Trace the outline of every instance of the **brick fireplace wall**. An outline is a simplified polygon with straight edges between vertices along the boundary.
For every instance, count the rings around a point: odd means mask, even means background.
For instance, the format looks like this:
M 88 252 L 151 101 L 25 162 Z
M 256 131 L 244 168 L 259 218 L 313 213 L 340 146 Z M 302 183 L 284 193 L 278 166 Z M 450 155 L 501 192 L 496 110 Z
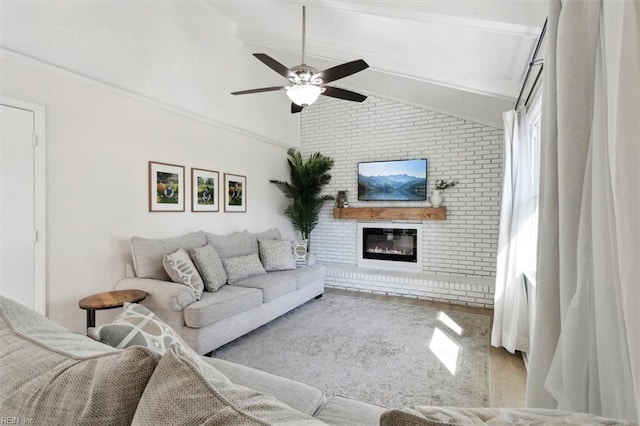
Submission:
M 327 285 L 376 292 L 446 300 L 452 303 L 491 306 L 493 298 L 502 179 L 503 130 L 386 99 L 371 96 L 364 103 L 360 104 L 323 97 L 301 116 L 301 148 L 304 155 L 318 151 L 334 159 L 331 182 L 324 192 L 334 195 L 340 190 L 347 190 L 350 207 L 371 207 L 426 206 L 428 202 L 357 201 L 357 162 L 419 158 L 428 158 L 428 196 L 430 196 L 437 179 L 459 180 L 458 186 L 444 191 L 444 204 L 447 208 L 447 219 L 443 221 L 423 221 L 423 273 L 415 275 L 369 271 L 355 268 L 357 221 L 332 218 L 333 203 L 327 202 L 321 213 L 320 223 L 312 233 L 311 246 L 319 262 L 329 265 L 329 277 Z

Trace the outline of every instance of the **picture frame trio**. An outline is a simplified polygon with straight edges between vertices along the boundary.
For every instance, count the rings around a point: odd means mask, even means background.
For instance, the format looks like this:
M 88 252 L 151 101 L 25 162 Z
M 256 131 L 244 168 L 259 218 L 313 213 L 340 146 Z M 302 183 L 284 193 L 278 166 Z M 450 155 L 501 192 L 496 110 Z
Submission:
M 223 185 L 220 184 L 220 173 L 217 171 L 198 168 L 191 168 L 191 191 L 190 196 L 192 212 L 220 212 L 220 198 L 223 198 L 224 212 L 246 212 L 246 206 L 247 202 L 246 195 L 247 180 L 246 176 L 228 173 L 223 173 Z M 185 212 L 185 195 L 186 187 L 184 166 L 153 161 L 149 161 L 149 212 Z

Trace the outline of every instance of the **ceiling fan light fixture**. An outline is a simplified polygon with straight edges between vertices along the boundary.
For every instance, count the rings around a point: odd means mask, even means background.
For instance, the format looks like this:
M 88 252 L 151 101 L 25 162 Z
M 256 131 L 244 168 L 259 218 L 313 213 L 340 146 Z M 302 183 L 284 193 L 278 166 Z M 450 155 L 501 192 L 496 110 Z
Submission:
M 297 85 L 289 87 L 286 90 L 287 95 L 291 100 L 294 104 L 301 106 L 307 106 L 313 104 L 318 98 L 322 91 L 320 87 L 315 85 L 303 84 L 305 85 Z
M 362 102 L 368 98 L 358 93 L 332 86 L 326 84 L 351 75 L 368 68 L 368 64 L 361 59 L 337 65 L 319 72 L 314 68 L 305 64 L 306 16 L 306 7 L 302 6 L 303 15 L 302 24 L 302 60 L 300 65 L 289 68 L 268 55 L 264 53 L 253 53 L 254 57 L 280 75 L 288 80 L 292 85 L 288 87 L 278 86 L 232 92 L 231 95 L 240 95 L 285 90 L 292 103 L 291 108 L 291 114 L 299 113 L 305 107 L 313 104 L 321 94 L 329 97 L 356 102 Z

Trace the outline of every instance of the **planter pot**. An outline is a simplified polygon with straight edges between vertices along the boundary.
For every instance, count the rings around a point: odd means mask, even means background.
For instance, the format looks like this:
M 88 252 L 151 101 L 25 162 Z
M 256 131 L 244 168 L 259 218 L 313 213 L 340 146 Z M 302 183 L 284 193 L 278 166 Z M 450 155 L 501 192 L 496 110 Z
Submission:
M 433 190 L 432 196 L 431 196 L 430 200 L 434 208 L 439 208 L 441 205 L 443 201 L 443 197 L 441 193 L 441 190 Z
M 314 253 L 310 252 L 306 254 L 306 260 L 307 266 L 311 266 L 315 264 L 316 262 L 316 258 Z

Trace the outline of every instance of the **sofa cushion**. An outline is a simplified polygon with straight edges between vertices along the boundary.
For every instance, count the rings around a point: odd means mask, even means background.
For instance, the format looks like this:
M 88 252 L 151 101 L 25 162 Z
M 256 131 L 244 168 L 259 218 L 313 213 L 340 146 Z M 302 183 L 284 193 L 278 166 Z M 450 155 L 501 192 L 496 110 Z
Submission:
M 282 402 L 293 408 L 306 414 L 313 415 L 326 402 L 323 391 L 315 387 L 299 382 L 262 371 L 232 362 L 216 358 L 202 357 L 202 360 L 210 364 L 236 384 L 248 387 L 252 389 L 272 395 Z
M 206 363 L 198 362 L 187 354 L 172 346 L 161 359 L 140 401 L 132 425 L 167 424 L 253 425 L 318 425 L 323 424 L 315 419 L 291 408 L 271 396 L 232 383 L 224 379 L 216 369 Z
M 297 268 L 292 254 L 290 242 L 286 240 L 280 240 L 272 239 L 264 240 L 258 240 L 260 259 L 264 267 L 267 272 L 272 271 L 289 270 Z
M 121 351 L 116 351 L 87 337 L 48 325 L 46 319 L 35 320 L 44 326 L 39 332 L 28 325 L 33 331 L 26 334 L 11 322 L 34 324 L 32 316 L 38 314 L 23 308 L 24 317 L 18 315 L 8 299 L 2 299 L 0 309 L 0 378 L 0 412 L 5 419 L 15 417 L 26 418 L 35 424 L 55 424 L 96 425 L 129 424 L 132 420 L 139 400 L 158 361 L 158 356 L 146 348 L 134 347 Z M 80 357 L 77 352 L 93 354 Z
M 191 254 L 194 263 L 202 275 L 206 289 L 211 292 L 215 292 L 223 285 L 227 282 L 227 276 L 218 253 L 212 245 L 206 244 L 205 246 L 192 249 Z
M 222 259 L 231 257 L 235 257 L 255 253 L 259 253 L 258 242 L 259 239 L 281 239 L 281 233 L 276 227 L 267 231 L 259 233 L 251 233 L 246 230 L 227 235 L 220 235 L 209 233 L 205 233 L 207 242 L 214 247 Z
M 261 305 L 263 296 L 261 291 L 257 289 L 224 285 L 216 293 L 205 292 L 201 300 L 194 303 L 188 306 L 184 309 L 184 320 L 187 326 L 194 328 L 200 328 L 255 307 Z
M 386 410 L 386 408 L 374 405 L 340 396 L 333 396 L 321 409 L 315 417 L 329 425 L 350 426 L 363 426 L 378 425 L 380 417 Z
M 234 287 L 241 287 L 259 289 L 262 291 L 263 302 L 266 303 L 271 301 L 283 295 L 296 290 L 296 282 L 295 277 L 283 275 L 274 275 L 276 272 L 271 272 L 265 275 L 254 276 L 238 281 L 231 285 Z
M 285 277 L 283 276 L 292 277 L 296 280 L 296 289 L 300 289 L 316 283 L 320 281 L 324 283 L 326 271 L 323 265 L 315 265 L 291 270 L 270 272 L 270 275 Z
M 193 290 L 197 300 L 200 299 L 204 290 L 204 283 L 198 271 L 186 250 L 181 248 L 170 254 L 163 256 L 163 265 L 167 273 L 173 282 L 186 285 Z
M 5 319 L 11 326 L 16 331 L 29 336 L 44 345 L 48 345 L 60 350 L 68 352 L 76 356 L 85 356 L 98 355 L 107 352 L 111 352 L 116 350 L 109 346 L 93 340 L 82 334 L 72 332 L 48 319 L 32 310 L 6 297 L 0 296 L 0 308 Z
M 266 231 L 259 233 L 252 233 L 253 238 L 252 241 L 252 251 L 256 253 L 260 252 L 259 251 L 259 247 L 258 245 L 260 240 L 277 240 L 282 239 L 280 231 L 276 228 L 273 228 Z
M 163 266 L 163 256 L 175 252 L 177 249 L 182 248 L 188 251 L 195 247 L 200 247 L 206 244 L 206 237 L 204 232 L 200 231 L 199 232 L 191 233 L 181 237 L 164 239 L 153 239 L 134 236 L 131 240 L 131 246 L 134 266 L 137 277 L 144 278 L 151 278 L 168 281 L 170 279 Z
M 590 414 L 548 409 L 492 408 L 471 408 L 428 406 L 415 406 L 389 410 L 382 414 L 380 421 L 380 426 L 400 426 L 409 425 L 422 426 L 473 425 L 492 424 L 499 425 L 514 424 L 567 425 L 630 425 L 634 423 L 622 420 L 606 418 Z
M 256 238 L 254 235 L 245 230 L 246 231 L 238 232 L 232 234 L 223 236 L 209 233 L 206 233 L 206 241 L 215 248 L 221 259 L 246 255 L 253 253 L 258 253 Z
M 116 348 L 121 349 L 133 346 L 144 346 L 162 355 L 170 345 L 175 344 L 182 346 L 185 351 L 191 350 L 187 344 L 175 333 L 173 329 L 142 304 L 130 303 L 125 303 L 122 312 L 114 319 L 112 323 L 88 330 L 89 337 Z
M 227 275 L 228 283 L 232 284 L 240 280 L 256 275 L 263 275 L 267 273 L 261 263 L 257 254 L 253 253 L 246 255 L 222 259 L 222 263 Z

